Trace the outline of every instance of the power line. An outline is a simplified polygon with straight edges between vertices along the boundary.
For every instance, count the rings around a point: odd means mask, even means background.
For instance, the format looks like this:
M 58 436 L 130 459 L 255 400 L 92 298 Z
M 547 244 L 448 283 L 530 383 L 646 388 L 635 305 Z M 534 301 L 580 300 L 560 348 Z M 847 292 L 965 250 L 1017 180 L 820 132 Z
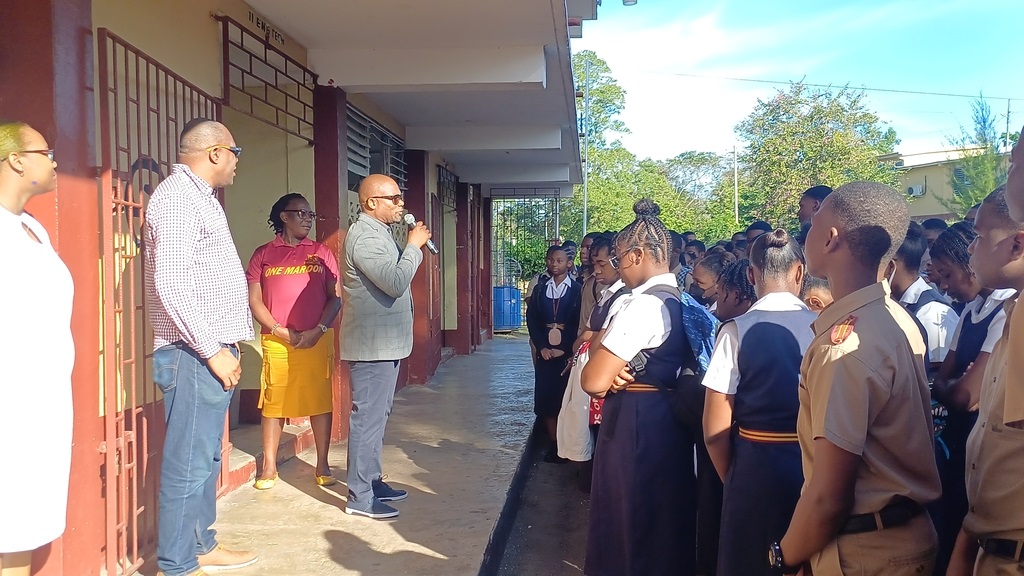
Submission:
M 950 93 L 885 88 L 859 87 L 851 86 L 851 88 L 862 91 L 932 96 L 977 99 L 980 95 L 971 95 Z M 788 81 L 757 79 L 683 73 L 670 73 L 668 75 L 693 78 L 731 81 L 777 85 L 789 85 L 795 82 Z M 800 81 L 799 83 L 805 86 L 823 88 L 836 88 L 838 84 L 831 84 L 809 83 Z M 1024 98 L 987 96 L 981 95 L 985 100 L 999 100 L 1024 101 Z

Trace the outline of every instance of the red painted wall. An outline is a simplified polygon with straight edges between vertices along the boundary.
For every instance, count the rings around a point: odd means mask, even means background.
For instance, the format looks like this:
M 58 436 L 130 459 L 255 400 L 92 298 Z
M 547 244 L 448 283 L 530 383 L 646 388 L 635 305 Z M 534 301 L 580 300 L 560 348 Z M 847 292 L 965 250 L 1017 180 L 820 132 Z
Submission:
M 347 152 L 346 139 L 347 121 L 346 94 L 341 89 L 327 86 L 316 86 L 314 90 L 314 175 L 315 205 L 319 218 L 316 224 L 317 240 L 329 246 L 342 266 L 344 261 L 342 247 L 347 230 L 348 216 Z M 340 348 L 340 315 L 338 323 L 334 325 L 334 338 L 335 362 L 332 384 L 334 391 L 334 404 L 332 426 L 332 439 L 336 441 L 346 439 L 348 435 L 351 406 L 351 389 L 347 362 L 342 362 L 338 355 Z
M 0 30 L 0 117 L 25 121 L 41 132 L 56 151 L 58 166 L 58 191 L 32 200 L 27 207 L 48 230 L 55 247 L 71 271 L 76 287 L 72 322 L 76 351 L 73 385 L 75 418 L 67 530 L 63 537 L 37 551 L 34 558 L 35 574 L 88 576 L 99 573 L 105 531 L 100 446 L 104 431 L 98 409 L 100 360 L 100 248 L 99 233 L 100 227 L 95 170 L 93 87 L 91 2 L 78 0 L 12 0 L 5 2 Z M 45 415 L 40 415 L 41 426 L 46 424 Z
M 398 383 L 399 390 L 407 384 L 426 384 L 435 371 L 439 363 L 443 336 L 440 327 L 441 304 L 440 295 L 439 257 L 424 251 L 424 260 L 414 277 L 411 289 L 414 302 L 414 343 L 411 356 L 404 364 Z M 429 167 L 427 151 L 409 150 L 406 152 L 407 176 L 406 209 L 422 220 L 427 212 L 428 203 L 432 206 L 434 217 L 427 223 L 433 231 L 440 230 L 440 208 L 436 196 L 430 194 L 430 187 L 428 183 Z

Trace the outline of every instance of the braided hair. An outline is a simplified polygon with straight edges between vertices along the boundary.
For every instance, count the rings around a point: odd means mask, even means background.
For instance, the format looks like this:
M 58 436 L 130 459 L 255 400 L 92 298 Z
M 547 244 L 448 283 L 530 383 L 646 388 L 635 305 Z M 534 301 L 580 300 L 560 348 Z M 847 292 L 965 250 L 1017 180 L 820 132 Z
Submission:
M 735 255 L 727 251 L 716 251 L 714 249 L 706 253 L 708 254 L 695 265 L 704 268 L 713 274 L 716 278 L 721 275 L 727 265 L 734 263 L 737 259 Z
M 955 264 L 970 272 L 970 256 L 967 249 L 977 235 L 971 223 L 962 221 L 950 226 L 939 235 L 930 249 L 930 255 L 933 260 L 943 259 L 952 264 Z
M 751 264 L 749 260 L 746 258 L 734 261 L 725 266 L 717 278 L 717 283 L 726 290 L 735 290 L 739 295 L 741 300 L 746 301 L 753 302 L 757 300 L 755 289 L 748 277 L 747 271 Z
M 661 208 L 654 202 L 646 197 L 635 202 L 633 208 L 636 215 L 635 220 L 620 231 L 616 237 L 616 243 L 620 242 L 630 246 L 644 248 L 651 256 L 655 263 L 667 263 L 669 259 L 671 240 L 669 231 L 658 217 Z
M 273 229 L 277 235 L 283 233 L 284 225 L 282 218 L 282 214 L 287 208 L 290 202 L 297 199 L 306 199 L 301 194 L 295 193 L 290 193 L 283 196 L 276 201 L 272 207 L 270 213 L 268 220 L 269 227 Z

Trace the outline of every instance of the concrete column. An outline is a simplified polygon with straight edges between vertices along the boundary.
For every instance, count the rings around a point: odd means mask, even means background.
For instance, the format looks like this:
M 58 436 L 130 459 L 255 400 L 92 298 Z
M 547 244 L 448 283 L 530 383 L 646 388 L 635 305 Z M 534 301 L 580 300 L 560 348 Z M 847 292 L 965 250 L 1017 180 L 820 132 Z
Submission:
M 316 210 L 319 216 L 316 226 L 317 240 L 330 247 L 339 262 L 339 266 L 343 266 L 344 256 L 342 249 L 348 221 L 347 139 L 347 98 L 344 91 L 335 87 L 318 85 L 314 89 L 313 99 L 314 113 L 314 189 Z M 339 322 L 334 325 L 334 340 L 335 360 L 332 382 L 334 399 L 331 440 L 338 441 L 348 437 L 351 402 L 351 388 L 347 362 L 342 362 L 339 357 L 341 335 Z
M 97 236 L 101 223 L 97 199 L 95 133 L 92 10 L 91 0 L 14 0 L 5 3 L 0 25 L 0 86 L 5 87 L 0 98 L 0 117 L 27 122 L 44 135 L 55 150 L 58 167 L 58 191 L 30 201 L 27 209 L 46 227 L 54 245 L 71 272 L 76 287 L 72 325 L 77 354 L 73 376 L 75 418 L 67 529 L 63 537 L 37 551 L 34 558 L 35 574 L 42 576 L 99 574 L 106 529 L 100 447 L 104 437 L 103 419 L 99 415 L 100 380 L 101 318 L 97 302 L 101 301 L 100 246 Z M 39 414 L 40 425 L 46 426 L 47 414 Z

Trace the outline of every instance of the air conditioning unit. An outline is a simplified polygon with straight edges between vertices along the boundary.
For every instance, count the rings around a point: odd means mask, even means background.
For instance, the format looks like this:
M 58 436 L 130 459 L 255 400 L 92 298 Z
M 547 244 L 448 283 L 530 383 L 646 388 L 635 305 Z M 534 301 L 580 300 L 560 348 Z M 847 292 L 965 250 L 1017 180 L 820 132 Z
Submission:
M 912 185 L 907 188 L 907 194 L 911 197 L 917 198 L 918 197 L 922 197 L 925 193 L 925 187 L 922 185 Z

